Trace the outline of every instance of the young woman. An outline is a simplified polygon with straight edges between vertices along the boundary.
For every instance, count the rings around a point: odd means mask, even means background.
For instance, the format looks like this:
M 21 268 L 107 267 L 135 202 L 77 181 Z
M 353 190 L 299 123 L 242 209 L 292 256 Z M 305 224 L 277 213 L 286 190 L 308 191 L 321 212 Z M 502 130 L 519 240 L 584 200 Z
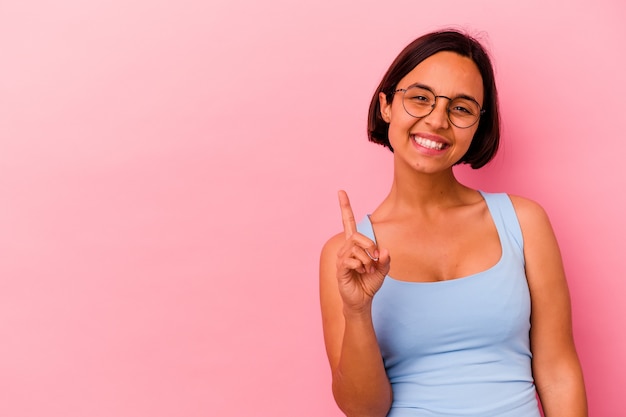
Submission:
M 499 118 L 497 94 L 491 62 L 483 47 L 472 37 L 456 31 L 442 31 L 424 35 L 407 46 L 389 67 L 370 104 L 368 131 L 370 141 L 386 146 L 393 152 L 394 176 L 389 194 L 371 214 L 356 224 L 346 192 L 338 193 L 344 231 L 330 239 L 322 249 L 320 268 L 320 295 L 326 348 L 332 372 L 332 390 L 338 405 L 348 417 L 386 416 L 395 417 L 540 417 L 537 393 L 546 417 L 587 417 L 586 398 L 581 370 L 573 342 L 569 295 L 558 246 L 546 214 L 538 204 L 520 197 L 482 192 L 464 186 L 455 178 L 452 167 L 462 162 L 479 169 L 495 156 L 499 141 Z

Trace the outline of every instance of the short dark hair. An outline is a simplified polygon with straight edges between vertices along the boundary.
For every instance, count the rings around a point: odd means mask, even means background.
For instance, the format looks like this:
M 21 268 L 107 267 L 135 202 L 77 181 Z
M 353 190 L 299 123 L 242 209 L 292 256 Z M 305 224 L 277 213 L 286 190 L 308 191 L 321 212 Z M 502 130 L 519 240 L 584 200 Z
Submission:
M 469 58 L 475 63 L 478 68 L 483 80 L 484 97 L 483 107 L 485 111 L 480 119 L 478 127 L 468 151 L 456 164 L 466 163 L 475 169 L 482 167 L 490 161 L 495 155 L 499 146 L 500 126 L 497 92 L 492 64 L 487 52 L 477 40 L 466 34 L 453 29 L 447 29 L 426 34 L 418 38 L 405 47 L 393 62 L 387 71 L 375 92 L 370 103 L 368 119 L 368 137 L 370 141 L 387 147 L 393 152 L 388 136 L 389 124 L 382 119 L 379 97 L 380 92 L 386 94 L 387 102 L 391 103 L 397 84 L 403 78 L 419 64 L 427 58 L 439 52 L 450 51 Z

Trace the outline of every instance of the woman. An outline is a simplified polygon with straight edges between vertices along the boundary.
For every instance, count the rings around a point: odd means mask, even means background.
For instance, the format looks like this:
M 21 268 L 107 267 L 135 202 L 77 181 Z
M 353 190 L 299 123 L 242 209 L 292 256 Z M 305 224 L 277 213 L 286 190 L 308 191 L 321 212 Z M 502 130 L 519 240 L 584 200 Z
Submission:
M 335 400 L 347 416 L 415 417 L 420 416 L 539 417 L 538 395 L 546 417 L 577 417 L 588 416 L 582 373 L 573 342 L 569 296 L 557 242 L 545 212 L 538 204 L 520 197 L 479 192 L 463 185 L 454 177 L 453 166 L 465 162 L 478 169 L 494 157 L 499 143 L 498 103 L 492 65 L 484 49 L 475 39 L 456 31 L 440 31 L 420 37 L 405 48 L 388 69 L 371 102 L 368 129 L 370 141 L 386 146 L 393 152 L 394 176 L 390 192 L 377 209 L 356 225 L 347 195 L 341 190 L 339 196 L 344 231 L 328 240 L 321 253 L 320 290 L 325 342 L 331 368 Z

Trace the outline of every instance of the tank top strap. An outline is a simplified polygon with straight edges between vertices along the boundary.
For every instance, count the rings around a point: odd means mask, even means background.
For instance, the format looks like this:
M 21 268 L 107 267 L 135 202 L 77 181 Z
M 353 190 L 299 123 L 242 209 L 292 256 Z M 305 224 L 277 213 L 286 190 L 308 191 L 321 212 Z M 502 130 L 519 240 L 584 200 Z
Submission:
M 370 239 L 376 243 L 377 243 L 376 240 L 372 224 L 368 213 L 357 225 L 357 231 Z
M 512 250 L 523 258 L 523 238 L 521 229 L 514 207 L 510 198 L 507 193 L 488 193 L 479 191 L 485 200 L 497 229 L 503 249 L 505 245 L 510 244 Z

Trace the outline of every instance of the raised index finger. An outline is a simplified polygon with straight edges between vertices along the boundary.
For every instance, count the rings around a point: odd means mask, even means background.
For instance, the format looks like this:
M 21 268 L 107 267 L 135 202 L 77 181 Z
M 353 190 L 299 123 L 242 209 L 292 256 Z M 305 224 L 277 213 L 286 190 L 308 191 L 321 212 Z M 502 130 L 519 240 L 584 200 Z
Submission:
M 356 232 L 356 224 L 353 212 L 351 208 L 350 202 L 346 192 L 341 189 L 338 193 L 340 207 L 341 209 L 342 221 L 346 239 Z

